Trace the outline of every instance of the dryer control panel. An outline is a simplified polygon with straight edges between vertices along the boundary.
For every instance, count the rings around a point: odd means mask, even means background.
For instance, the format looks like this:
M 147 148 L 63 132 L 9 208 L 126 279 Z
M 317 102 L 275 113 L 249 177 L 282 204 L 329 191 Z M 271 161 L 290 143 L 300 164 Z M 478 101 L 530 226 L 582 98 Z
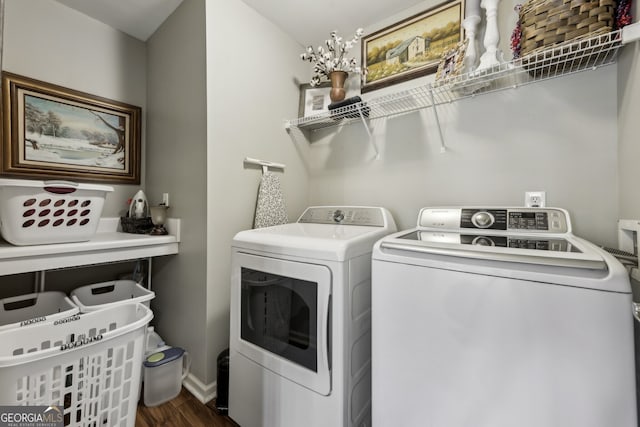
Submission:
M 521 232 L 549 233 L 560 234 L 570 232 L 571 230 L 568 214 L 565 210 L 556 208 L 495 208 L 471 207 L 473 208 L 423 208 L 420 212 L 418 220 L 418 227 L 434 228 L 451 230 L 464 229 L 482 229 Z
M 371 207 L 311 207 L 306 209 L 297 222 L 302 223 L 334 224 L 385 227 L 385 213 L 381 208 Z

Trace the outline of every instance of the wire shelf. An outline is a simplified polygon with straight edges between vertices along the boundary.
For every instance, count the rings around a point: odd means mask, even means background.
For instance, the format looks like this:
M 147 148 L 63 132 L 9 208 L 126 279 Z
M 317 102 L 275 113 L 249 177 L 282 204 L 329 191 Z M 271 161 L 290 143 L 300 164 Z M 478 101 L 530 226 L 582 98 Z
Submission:
M 475 71 L 457 76 L 435 83 L 432 87 L 435 92 L 435 105 L 477 95 L 515 87 L 563 76 L 612 64 L 616 61 L 618 49 L 622 44 L 621 31 L 615 31 L 559 45 L 548 49 L 537 51 L 517 59 L 486 70 Z
M 474 71 L 410 89 L 360 102 L 319 114 L 286 121 L 286 128 L 294 127 L 306 131 L 314 131 L 324 128 L 353 123 L 365 119 L 371 120 L 386 117 L 395 116 L 418 110 L 456 101 L 465 98 L 563 76 L 612 64 L 616 61 L 618 49 L 623 45 L 621 30 L 611 32 L 562 44 L 551 48 L 531 53 L 521 58 L 481 71 Z

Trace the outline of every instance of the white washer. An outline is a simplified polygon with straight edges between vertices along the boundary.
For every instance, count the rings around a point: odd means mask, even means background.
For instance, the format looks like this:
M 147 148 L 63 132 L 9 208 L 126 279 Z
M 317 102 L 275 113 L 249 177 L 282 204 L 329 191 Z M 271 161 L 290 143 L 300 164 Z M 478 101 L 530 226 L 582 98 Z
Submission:
M 371 254 L 374 242 L 396 230 L 394 221 L 387 209 L 372 207 L 309 207 L 295 223 L 244 231 L 235 236 L 232 250 L 229 415 L 243 427 L 339 427 L 371 425 Z
M 636 415 L 632 301 L 628 274 L 618 261 L 596 246 L 572 234 L 568 212 L 557 208 L 425 208 L 420 211 L 417 228 L 392 234 L 375 244 L 372 263 L 372 340 L 373 426 L 424 427 L 604 427 L 637 427 Z

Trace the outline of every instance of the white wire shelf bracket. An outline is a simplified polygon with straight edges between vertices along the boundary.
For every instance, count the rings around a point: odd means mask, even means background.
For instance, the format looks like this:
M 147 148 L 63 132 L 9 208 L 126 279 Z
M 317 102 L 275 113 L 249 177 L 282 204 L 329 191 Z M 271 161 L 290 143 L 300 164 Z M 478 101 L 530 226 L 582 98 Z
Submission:
M 360 122 L 366 123 L 371 120 L 404 114 L 426 108 L 433 108 L 439 131 L 442 151 L 444 151 L 444 142 L 435 107 L 442 104 L 449 103 L 465 98 L 511 88 L 601 67 L 615 63 L 618 51 L 622 45 L 640 39 L 640 24 L 636 23 L 615 31 L 566 43 L 528 54 L 520 58 L 478 72 L 474 71 L 444 79 L 433 83 L 374 98 L 319 114 L 285 121 L 285 129 L 297 128 L 306 132 Z

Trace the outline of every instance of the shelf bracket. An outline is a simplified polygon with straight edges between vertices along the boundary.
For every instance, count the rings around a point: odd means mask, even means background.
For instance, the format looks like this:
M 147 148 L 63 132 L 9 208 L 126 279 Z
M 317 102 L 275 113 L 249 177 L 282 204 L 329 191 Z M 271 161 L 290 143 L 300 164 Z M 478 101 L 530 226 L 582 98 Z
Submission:
M 46 271 L 37 271 L 35 272 L 34 285 L 34 293 L 40 293 L 45 291 L 45 275 Z
M 440 123 L 438 115 L 435 101 L 433 91 L 433 87 L 429 85 L 429 93 L 433 110 L 439 135 L 441 148 L 440 147 L 440 152 L 443 153 L 447 150 L 446 149 Z
M 375 143 L 374 138 L 368 123 L 366 122 L 362 108 L 362 104 L 361 103 L 357 103 L 356 105 L 355 103 L 357 110 L 358 108 L 359 116 L 360 118 L 369 138 L 369 141 L 375 153 L 375 159 L 379 159 L 380 154 L 377 146 Z
M 145 260 L 147 260 L 147 289 L 150 290 L 151 290 L 152 286 L 152 257 L 149 257 Z

